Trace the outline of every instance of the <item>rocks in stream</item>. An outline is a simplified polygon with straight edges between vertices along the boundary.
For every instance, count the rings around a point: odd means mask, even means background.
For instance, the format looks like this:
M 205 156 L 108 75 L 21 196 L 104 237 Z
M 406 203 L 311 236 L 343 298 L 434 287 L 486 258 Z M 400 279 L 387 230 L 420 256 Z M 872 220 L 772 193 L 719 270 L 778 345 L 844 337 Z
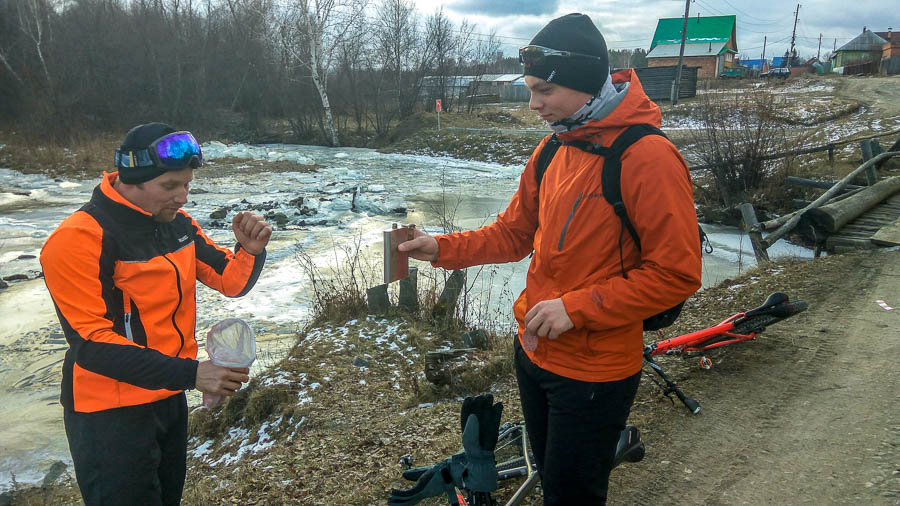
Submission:
M 252 211 L 262 215 L 274 228 L 283 229 L 294 227 L 325 226 L 338 224 L 338 217 L 330 214 L 345 211 L 350 211 L 371 215 L 384 215 L 407 216 L 408 210 L 406 203 L 398 199 L 378 202 L 371 200 L 364 194 L 362 186 L 341 187 L 339 182 L 333 182 L 320 189 L 321 196 L 302 195 L 294 196 L 286 201 L 271 200 L 253 203 L 244 198 L 238 203 L 219 207 L 209 214 L 210 221 L 206 226 L 212 228 L 229 228 L 231 224 L 228 215 L 243 211 Z M 379 194 L 384 192 L 383 186 L 375 185 L 365 193 Z

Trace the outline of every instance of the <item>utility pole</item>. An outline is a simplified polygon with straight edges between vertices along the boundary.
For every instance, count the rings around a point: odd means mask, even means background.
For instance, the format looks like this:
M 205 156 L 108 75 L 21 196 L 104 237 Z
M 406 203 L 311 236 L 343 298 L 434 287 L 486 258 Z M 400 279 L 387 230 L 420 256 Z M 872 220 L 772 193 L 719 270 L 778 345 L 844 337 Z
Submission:
M 766 46 L 767 36 L 764 36 L 764 41 L 761 59 L 763 60 L 763 63 L 765 63 L 765 56 Z
M 819 41 L 817 55 L 817 61 L 821 60 L 820 59 L 821 48 L 822 34 L 820 33 L 819 37 Z
M 795 48 L 796 30 L 797 23 L 799 12 L 801 6 L 799 3 L 795 12 L 795 19 L 793 27 L 792 35 L 791 40 L 791 45 L 787 60 L 787 68 L 790 69 L 791 65 L 791 61 L 793 57 Z
M 689 13 L 690 0 L 686 0 L 686 4 L 679 56 L 674 81 L 672 86 L 671 103 L 672 107 L 676 105 L 679 97 L 679 91 L 683 59 L 686 37 L 687 26 Z

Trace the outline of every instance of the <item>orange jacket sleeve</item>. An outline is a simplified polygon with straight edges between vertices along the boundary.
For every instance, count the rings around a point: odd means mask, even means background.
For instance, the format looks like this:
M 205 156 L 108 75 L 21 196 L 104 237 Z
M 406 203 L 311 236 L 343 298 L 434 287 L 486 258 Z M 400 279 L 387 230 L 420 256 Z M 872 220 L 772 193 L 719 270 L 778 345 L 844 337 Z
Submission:
M 475 265 L 512 262 L 519 261 L 533 251 L 534 234 L 537 228 L 538 207 L 537 184 L 535 176 L 536 153 L 540 152 L 547 139 L 546 137 L 533 153 L 520 177 L 519 187 L 505 210 L 498 215 L 494 223 L 474 230 L 437 236 L 439 258 L 431 265 L 448 269 L 459 269 Z
M 218 246 L 205 235 L 197 222 L 192 219 L 192 224 L 195 228 L 195 243 L 197 263 L 197 278 L 206 285 L 229 297 L 237 297 L 245 295 L 255 284 L 261 272 L 266 260 L 266 251 L 253 255 L 242 249 L 238 243 L 235 253 Z

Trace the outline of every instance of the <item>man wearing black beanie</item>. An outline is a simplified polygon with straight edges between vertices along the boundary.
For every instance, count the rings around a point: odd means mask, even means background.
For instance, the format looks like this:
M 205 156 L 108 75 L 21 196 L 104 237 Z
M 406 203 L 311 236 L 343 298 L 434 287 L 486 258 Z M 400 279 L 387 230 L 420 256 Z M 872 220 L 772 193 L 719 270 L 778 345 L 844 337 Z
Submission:
M 221 396 L 232 396 L 248 378 L 248 368 L 227 368 L 197 359 L 195 288 L 198 280 L 230 297 L 243 296 L 253 287 L 264 265 L 271 227 L 258 216 L 246 212 L 237 214 L 231 224 L 237 243 L 234 252 L 216 246 L 181 207 L 185 205 L 194 169 L 202 165 L 202 151 L 190 132 L 176 130 L 164 123 L 149 123 L 132 128 L 115 154 L 116 173 L 105 174 L 89 202 L 61 223 L 44 244 L 40 257 L 45 280 L 70 347 L 64 359 L 60 401 L 77 480 L 85 505 L 128 504 L 179 504 L 185 479 L 188 412 L 184 391 L 190 389 Z
M 515 364 L 523 414 L 541 478 L 545 505 L 605 504 L 618 438 L 624 428 L 641 375 L 644 321 L 684 301 L 700 287 L 701 271 L 699 235 L 688 168 L 677 150 L 658 129 L 662 120 L 659 109 L 645 94 L 631 68 L 609 75 L 607 49 L 602 35 L 586 15 L 572 14 L 551 20 L 520 53 L 526 84 L 531 92 L 530 105 L 556 132 L 539 143 L 521 176 L 519 189 L 494 223 L 475 230 L 432 237 L 416 228 L 416 238 L 398 246 L 413 257 L 451 270 L 475 265 L 517 261 L 532 254 L 525 288 L 513 306 L 519 328 L 515 344 Z M 620 166 L 620 184 L 610 189 L 602 180 Z

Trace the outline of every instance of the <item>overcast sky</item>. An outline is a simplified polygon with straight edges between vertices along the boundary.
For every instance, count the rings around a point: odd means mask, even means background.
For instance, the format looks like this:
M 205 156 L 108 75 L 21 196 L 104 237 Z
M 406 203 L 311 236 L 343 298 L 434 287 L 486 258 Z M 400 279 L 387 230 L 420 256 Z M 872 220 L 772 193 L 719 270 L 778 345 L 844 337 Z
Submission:
M 527 44 L 537 31 L 553 18 L 573 12 L 580 12 L 590 16 L 603 34 L 610 49 L 649 48 L 658 18 L 683 17 L 686 0 L 600 0 L 575 2 L 570 0 L 412 0 L 423 15 L 431 14 L 442 5 L 446 15 L 456 23 L 466 19 L 477 27 L 476 32 L 485 34 L 496 33 L 506 54 L 514 55 L 518 46 Z M 835 44 L 839 47 L 861 33 L 864 25 L 874 31 L 900 30 L 900 0 L 816 0 L 800 5 L 796 44 L 799 56 L 816 57 L 822 33 L 821 52 L 823 59 Z M 789 47 L 797 4 L 773 0 L 691 0 L 690 16 L 737 15 L 737 43 L 740 56 L 748 58 L 760 58 L 766 36 L 765 57 L 782 56 Z

